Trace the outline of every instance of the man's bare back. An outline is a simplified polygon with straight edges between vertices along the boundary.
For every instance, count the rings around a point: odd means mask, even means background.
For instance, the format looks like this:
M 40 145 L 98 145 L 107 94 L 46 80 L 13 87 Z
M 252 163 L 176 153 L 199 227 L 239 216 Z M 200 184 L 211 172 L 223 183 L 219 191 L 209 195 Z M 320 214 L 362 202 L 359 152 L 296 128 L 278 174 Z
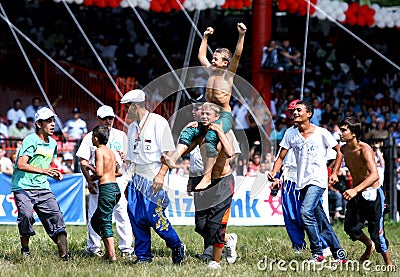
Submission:
M 375 161 L 373 158 L 373 151 L 371 147 L 367 144 L 363 142 L 359 142 L 358 147 L 354 149 L 350 149 L 350 148 L 347 144 L 341 147 L 341 152 L 343 153 L 345 162 L 350 171 L 353 181 L 353 188 L 357 187 L 360 183 L 364 181 L 371 173 L 368 169 L 368 163 L 374 163 L 376 167 Z M 371 186 L 373 188 L 378 188 L 380 184 L 379 185 L 379 181 L 375 181 Z

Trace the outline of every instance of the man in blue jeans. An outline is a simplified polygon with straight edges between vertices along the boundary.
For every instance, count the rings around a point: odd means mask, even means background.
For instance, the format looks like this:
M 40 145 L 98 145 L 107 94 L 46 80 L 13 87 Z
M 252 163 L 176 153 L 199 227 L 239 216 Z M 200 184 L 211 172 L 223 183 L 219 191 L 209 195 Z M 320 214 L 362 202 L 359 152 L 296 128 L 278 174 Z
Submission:
M 283 161 L 289 149 L 293 149 L 295 155 L 297 166 L 297 178 L 296 189 L 300 191 L 300 197 L 302 201 L 300 213 L 303 225 L 310 242 L 310 248 L 312 252 L 312 261 L 316 263 L 321 263 L 325 260 L 323 253 L 321 235 L 329 246 L 334 257 L 338 263 L 347 263 L 346 253 L 341 247 L 340 243 L 323 209 L 321 198 L 327 187 L 327 181 L 332 184 L 338 181 L 337 174 L 341 164 L 342 158 L 339 145 L 327 129 L 321 128 L 310 123 L 310 120 L 313 115 L 313 108 L 311 104 L 305 101 L 301 101 L 296 104 L 292 114 L 293 122 L 298 128 L 291 128 L 287 130 L 281 143 L 281 151 L 275 162 L 272 170 L 268 175 L 269 181 L 275 181 L 276 174 L 281 169 Z M 337 153 L 333 171 L 329 179 L 326 164 L 326 156 L 328 148 L 333 148 Z

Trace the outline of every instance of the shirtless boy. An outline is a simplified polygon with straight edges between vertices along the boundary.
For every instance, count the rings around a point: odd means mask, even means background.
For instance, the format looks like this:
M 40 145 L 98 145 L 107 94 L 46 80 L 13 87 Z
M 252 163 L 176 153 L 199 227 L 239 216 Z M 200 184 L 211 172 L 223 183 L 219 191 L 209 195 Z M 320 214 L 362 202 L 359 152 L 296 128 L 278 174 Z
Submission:
M 366 246 L 366 250 L 360 258 L 360 263 L 367 261 L 375 250 L 382 255 L 386 265 L 392 265 L 388 247 L 389 243 L 385 236 L 384 229 L 384 202 L 385 198 L 379 182 L 379 177 L 373 151 L 369 145 L 360 141 L 361 131 L 361 122 L 354 117 L 346 117 L 340 124 L 340 141 L 347 143 L 341 147 L 346 165 L 349 169 L 353 179 L 353 188 L 346 190 L 343 194 L 344 198 L 348 201 L 344 224 L 344 229 L 353 241 L 359 240 Z M 371 238 L 367 237 L 362 230 L 366 220 L 368 221 L 368 230 Z
M 216 105 L 212 103 L 204 103 L 202 109 L 201 122 L 207 128 L 215 131 L 220 140 L 218 147 L 219 153 L 211 173 L 211 184 L 207 189 L 200 192 L 195 192 L 195 201 L 196 211 L 195 215 L 196 225 L 196 231 L 203 236 L 205 245 L 213 245 L 213 250 L 212 259 L 208 265 L 209 268 L 219 269 L 220 265 L 223 247 L 226 246 L 228 263 L 234 263 L 236 259 L 236 248 L 237 238 L 236 234 L 226 234 L 227 221 L 229 217 L 234 187 L 234 180 L 229 163 L 231 158 L 236 151 L 233 146 L 233 138 L 230 134 L 226 135 L 222 127 L 222 123 L 216 123 L 220 113 L 220 108 Z M 198 144 L 204 158 L 206 150 L 202 146 L 206 142 L 204 136 L 197 136 L 191 144 L 191 148 Z
M 243 50 L 244 38 L 247 28 L 243 23 L 238 23 L 237 26 L 239 36 L 234 55 L 226 48 L 219 48 L 215 50 L 211 62 L 206 58 L 208 37 L 214 33 L 213 27 L 208 27 L 205 32 L 199 49 L 198 56 L 201 65 L 208 68 L 209 76 L 206 87 L 206 100 L 221 107 L 222 110 L 219 119 L 216 124 L 222 123 L 222 129 L 226 134 L 232 127 L 232 118 L 231 109 L 229 103 L 231 97 L 234 78 L 239 62 Z M 218 136 L 214 130 L 206 130 L 200 123 L 198 128 L 189 127 L 182 131 L 176 150 L 169 156 L 164 155 L 163 160 L 165 164 L 172 168 L 176 167 L 175 163 L 180 156 L 188 149 L 194 137 L 206 131 L 205 142 L 207 155 L 203 158 L 204 168 L 204 175 L 202 180 L 196 187 L 197 190 L 204 189 L 211 184 L 211 171 L 216 161 L 218 154 L 217 144 L 219 140 Z
M 104 260 L 112 261 L 112 262 L 116 261 L 116 256 L 114 248 L 114 240 L 112 226 L 112 216 L 114 207 L 118 202 L 121 196 L 120 190 L 116 181 L 116 177 L 122 176 L 122 171 L 117 162 L 116 161 L 116 156 L 111 149 L 106 146 L 108 141 L 110 129 L 105 125 L 95 126 L 93 130 L 92 142 L 97 148 L 95 152 L 95 167 L 88 165 L 87 168 L 95 174 L 90 178 L 94 180 L 99 180 L 99 189 L 98 206 L 91 219 L 91 224 L 95 232 L 102 238 L 106 251 L 105 255 L 103 257 Z

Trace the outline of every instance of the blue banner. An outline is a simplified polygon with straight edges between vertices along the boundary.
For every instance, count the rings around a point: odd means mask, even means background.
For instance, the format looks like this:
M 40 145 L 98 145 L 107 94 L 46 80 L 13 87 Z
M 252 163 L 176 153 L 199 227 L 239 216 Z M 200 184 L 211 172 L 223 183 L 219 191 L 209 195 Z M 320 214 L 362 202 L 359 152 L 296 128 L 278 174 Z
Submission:
M 85 189 L 83 179 L 83 175 L 79 173 L 80 174 L 73 174 L 63 175 L 63 180 L 59 181 L 49 178 L 50 186 L 58 202 L 66 224 L 81 225 L 86 225 Z M 11 176 L 0 173 L 0 224 L 16 224 L 17 216 L 18 211 L 14 200 L 14 196 L 11 191 Z M 39 222 L 38 217 L 35 221 Z

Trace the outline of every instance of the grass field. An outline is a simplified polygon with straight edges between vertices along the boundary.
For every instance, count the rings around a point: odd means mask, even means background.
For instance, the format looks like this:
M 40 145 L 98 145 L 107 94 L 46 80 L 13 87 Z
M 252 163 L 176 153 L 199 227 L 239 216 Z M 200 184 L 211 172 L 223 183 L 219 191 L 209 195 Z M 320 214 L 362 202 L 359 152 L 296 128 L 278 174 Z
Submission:
M 197 260 L 194 255 L 202 250 L 202 240 L 193 230 L 194 226 L 176 226 L 176 230 L 187 246 L 187 259 L 182 266 L 174 266 L 171 261 L 170 251 L 154 232 L 152 250 L 155 257 L 153 263 L 145 265 L 135 265 L 130 261 L 120 259 L 112 264 L 103 262 L 99 257 L 86 257 L 85 253 L 86 237 L 86 226 L 68 226 L 68 250 L 72 257 L 71 261 L 63 262 L 58 258 L 56 245 L 47 237 L 42 226 L 36 225 L 37 235 L 31 238 L 30 248 L 32 255 L 28 258 L 23 258 L 20 254 L 19 238 L 16 226 L 0 226 L 0 276 L 7 276 L 307 276 L 376 276 L 378 273 L 374 272 L 383 262 L 382 257 L 376 253 L 372 256 L 369 271 L 361 268 L 351 267 L 334 270 L 330 268 L 316 268 L 314 272 L 306 267 L 303 271 L 301 265 L 302 261 L 309 259 L 311 254 L 308 250 L 301 254 L 294 254 L 284 227 L 228 227 L 228 232 L 234 232 L 238 234 L 238 258 L 236 264 L 230 265 L 223 261 L 221 270 L 212 270 L 207 268 L 206 264 Z M 393 262 L 397 265 L 400 261 L 400 223 L 386 222 L 386 234 L 391 244 L 390 248 Z M 361 243 L 349 240 L 343 230 L 343 224 L 337 223 L 334 227 L 342 244 L 351 260 L 357 260 L 364 251 Z M 396 272 L 386 273 L 380 272 L 378 276 L 400 276 L 400 268 L 396 268 Z M 279 258 L 281 267 L 287 271 L 279 270 L 277 262 L 270 262 Z M 300 265 L 299 270 L 290 269 Z M 268 267 L 273 264 L 272 270 Z

